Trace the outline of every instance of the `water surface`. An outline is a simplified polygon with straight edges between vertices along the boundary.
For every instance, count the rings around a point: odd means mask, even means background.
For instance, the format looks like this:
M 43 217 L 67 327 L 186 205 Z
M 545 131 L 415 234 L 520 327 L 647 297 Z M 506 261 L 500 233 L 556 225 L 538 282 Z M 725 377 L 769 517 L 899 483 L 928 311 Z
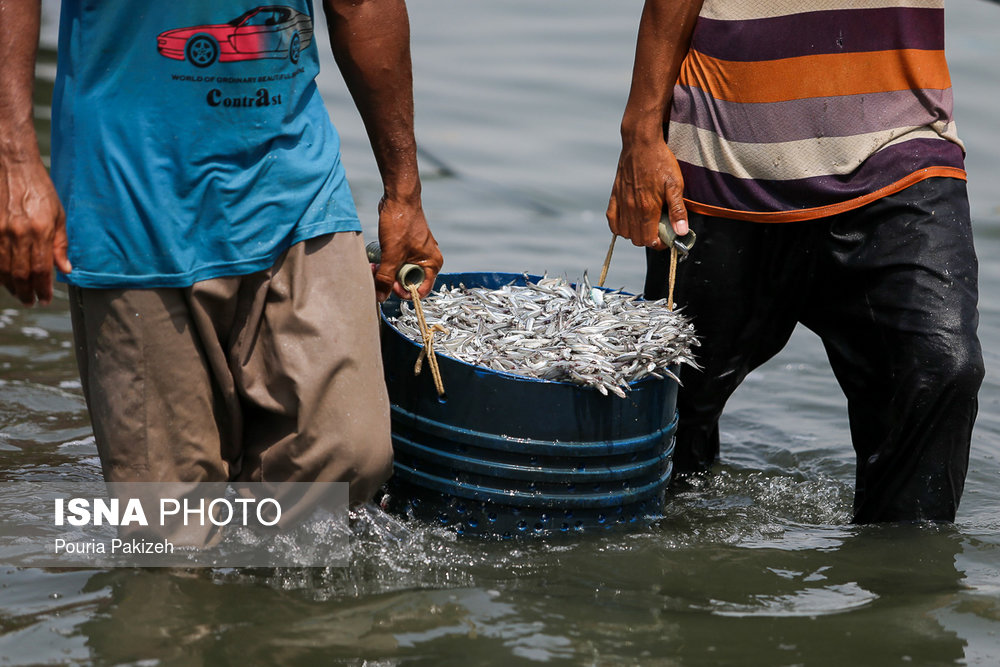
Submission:
M 981 269 L 981 335 L 988 364 L 966 493 L 955 526 L 853 527 L 849 522 L 854 462 L 846 422 L 846 406 L 815 337 L 804 330 L 737 392 L 722 422 L 723 460 L 717 472 L 674 496 L 661 519 L 643 531 L 524 543 L 483 543 L 365 510 L 356 518 L 350 567 L 300 571 L 0 570 L 0 664 L 302 664 L 439 665 L 560 663 L 610 665 L 931 665 L 1000 663 L 1000 388 L 997 383 L 1000 293 L 1000 167 L 995 27 L 1000 14 L 997 4 L 965 0 L 949 4 L 947 43 L 960 132 L 967 144 L 970 190 Z M 424 175 L 425 209 L 446 256 L 446 271 L 492 270 L 579 275 L 599 271 L 609 238 L 603 213 L 619 150 L 618 127 L 627 91 L 641 0 L 416 0 L 411 3 L 418 132 Z M 99 479 L 100 471 L 74 365 L 65 297 L 61 293 L 52 307 L 27 311 L 0 296 L 0 479 Z M 320 87 L 343 137 L 345 162 L 367 233 L 373 233 L 380 184 L 358 116 L 326 51 Z M 620 242 L 607 283 L 636 291 L 642 284 L 641 252 Z M 47 133 L 46 93 L 52 88 L 55 7 L 48 3 L 46 41 L 39 68 L 39 129 Z

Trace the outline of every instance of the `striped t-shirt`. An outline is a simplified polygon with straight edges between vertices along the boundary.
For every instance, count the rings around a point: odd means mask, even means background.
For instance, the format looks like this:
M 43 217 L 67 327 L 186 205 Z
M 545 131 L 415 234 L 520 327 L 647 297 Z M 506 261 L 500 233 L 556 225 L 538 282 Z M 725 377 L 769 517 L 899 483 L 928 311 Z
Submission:
M 688 208 L 701 214 L 756 221 L 781 222 L 812 219 L 850 210 L 932 176 L 965 178 L 963 145 L 956 134 L 951 85 L 944 53 L 944 0 L 705 0 L 674 92 L 667 139 L 681 165 Z

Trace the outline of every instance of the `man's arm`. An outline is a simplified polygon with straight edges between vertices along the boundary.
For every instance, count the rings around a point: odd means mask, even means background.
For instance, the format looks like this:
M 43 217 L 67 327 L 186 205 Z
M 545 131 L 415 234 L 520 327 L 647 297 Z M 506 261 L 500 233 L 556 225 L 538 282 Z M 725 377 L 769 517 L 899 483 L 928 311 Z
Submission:
M 64 212 L 41 158 L 33 123 L 32 91 L 40 22 L 40 0 L 20 0 L 16 2 L 0 2 L 0 94 L 0 283 L 26 305 L 50 302 L 52 297 L 52 264 L 67 273 L 72 270 L 68 260 Z
M 663 129 L 682 61 L 686 56 L 702 0 L 646 0 L 639 28 L 631 88 L 621 126 L 622 150 L 606 216 L 612 232 L 630 239 L 636 245 L 659 249 L 664 247 L 658 236 L 658 224 L 665 209 L 676 232 L 680 235 L 687 233 L 687 215 L 683 200 L 683 180 L 676 159 L 664 140 Z
M 409 296 L 395 280 L 396 272 L 403 263 L 417 264 L 424 268 L 427 277 L 419 290 L 422 297 L 428 293 L 443 262 L 443 258 L 429 229 L 421 206 L 421 186 L 418 171 L 413 124 L 412 76 L 409 43 L 409 23 L 404 0 L 324 0 L 327 22 L 334 56 L 365 124 L 384 186 L 384 194 L 379 206 L 379 241 L 383 258 L 375 278 L 378 300 L 384 300 L 392 290 L 401 296 Z

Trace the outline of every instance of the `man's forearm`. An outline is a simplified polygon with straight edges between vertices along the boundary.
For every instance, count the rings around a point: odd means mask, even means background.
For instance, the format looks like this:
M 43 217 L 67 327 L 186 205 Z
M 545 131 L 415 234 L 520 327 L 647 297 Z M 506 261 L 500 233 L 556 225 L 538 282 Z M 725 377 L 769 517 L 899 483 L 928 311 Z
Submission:
M 34 126 L 32 97 L 40 18 L 40 0 L 19 0 L 15 2 L 0 2 L 0 137 L 0 284 L 28 306 L 38 301 L 48 303 L 52 297 L 52 262 L 67 274 L 73 270 L 67 258 L 67 240 L 64 214 L 48 174 L 41 160 Z
M 696 20 L 703 0 L 646 0 L 639 28 L 631 88 L 622 123 L 623 141 L 662 141 L 662 128 L 682 63 L 687 53 Z
M 676 158 L 664 140 L 663 128 L 682 63 L 688 52 L 697 17 L 703 4 L 702 0 L 646 0 L 640 23 L 631 87 L 621 126 L 622 149 L 607 211 L 608 224 L 613 234 L 627 237 L 635 244 L 661 251 L 664 246 L 658 235 L 659 224 L 665 212 L 676 234 L 687 234 L 687 214 L 683 199 L 683 175 Z
M 37 158 L 38 146 L 33 124 L 33 105 L 32 100 L 35 60 L 37 51 L 40 22 L 40 0 L 19 0 L 15 2 L 0 2 L 0 63 L 4 63 L 0 70 L 0 159 L 20 161 Z
M 413 125 L 412 76 L 409 43 L 409 24 L 404 0 L 325 0 L 325 8 L 333 53 L 365 125 L 388 197 L 401 201 L 419 200 L 420 190 Z
M 333 53 L 364 122 L 382 178 L 385 194 L 379 206 L 379 241 L 383 255 L 375 276 L 377 298 L 384 300 L 392 290 L 401 297 L 410 296 L 397 280 L 397 271 L 404 262 L 417 264 L 424 269 L 426 278 L 420 288 L 420 294 L 426 297 L 444 260 L 423 214 L 413 126 L 412 76 L 409 45 L 409 23 L 404 0 L 324 0 Z

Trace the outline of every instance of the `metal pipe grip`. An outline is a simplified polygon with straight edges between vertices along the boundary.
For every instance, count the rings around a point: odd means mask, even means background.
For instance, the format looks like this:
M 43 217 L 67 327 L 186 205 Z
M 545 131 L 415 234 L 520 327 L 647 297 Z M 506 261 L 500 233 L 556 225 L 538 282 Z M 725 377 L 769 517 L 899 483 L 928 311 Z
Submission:
M 412 263 L 402 264 L 397 273 L 397 280 L 404 288 L 421 285 L 426 276 L 425 271 L 421 266 Z M 377 242 L 373 241 L 366 245 L 366 253 L 369 261 L 373 264 L 381 264 L 381 249 Z
M 679 256 L 681 259 L 685 258 L 693 246 L 696 240 L 696 235 L 694 231 L 690 230 L 683 236 L 678 236 L 667 218 L 660 221 L 658 228 L 658 235 L 660 240 L 667 248 L 676 247 L 679 252 Z

